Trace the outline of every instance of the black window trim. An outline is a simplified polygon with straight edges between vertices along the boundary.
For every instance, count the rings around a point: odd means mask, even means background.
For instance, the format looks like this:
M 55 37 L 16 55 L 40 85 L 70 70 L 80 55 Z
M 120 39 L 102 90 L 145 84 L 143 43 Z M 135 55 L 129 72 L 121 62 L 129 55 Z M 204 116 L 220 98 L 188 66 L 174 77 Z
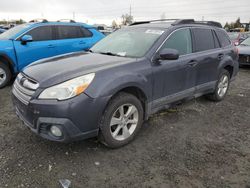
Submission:
M 22 37 L 31 31 L 38 28 L 42 27 L 46 27 L 51 26 L 52 28 L 52 38 L 54 39 L 50 40 L 41 40 L 44 41 L 49 41 L 56 40 L 55 36 L 56 37 L 55 25 L 38 25 L 40 26 L 33 27 L 26 31 L 22 34 L 20 36 L 16 37 L 17 38 L 13 40 L 16 41 L 20 41 Z M 42 42 L 40 41 L 33 41 L 36 42 Z

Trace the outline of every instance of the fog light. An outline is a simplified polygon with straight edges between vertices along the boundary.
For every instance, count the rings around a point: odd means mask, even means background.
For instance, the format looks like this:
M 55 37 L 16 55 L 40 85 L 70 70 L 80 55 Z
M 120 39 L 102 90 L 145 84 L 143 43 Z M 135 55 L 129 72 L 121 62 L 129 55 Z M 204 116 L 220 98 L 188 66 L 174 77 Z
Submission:
M 53 136 L 60 137 L 62 136 L 62 131 L 56 126 L 51 126 L 50 131 L 51 132 Z

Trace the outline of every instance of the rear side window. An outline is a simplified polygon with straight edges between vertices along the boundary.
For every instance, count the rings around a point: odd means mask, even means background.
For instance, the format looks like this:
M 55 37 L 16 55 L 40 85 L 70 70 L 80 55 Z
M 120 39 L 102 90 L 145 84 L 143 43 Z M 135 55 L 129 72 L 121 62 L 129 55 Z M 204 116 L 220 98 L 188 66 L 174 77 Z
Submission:
M 82 31 L 81 27 L 77 26 L 57 26 L 57 39 L 66 39 L 83 38 L 84 36 L 84 35 Z
M 81 28 L 83 33 L 83 37 L 87 37 L 85 38 L 89 37 L 92 37 L 93 36 L 92 31 L 91 33 L 88 29 L 81 27 L 83 28 Z
M 220 30 L 216 30 L 216 33 L 220 42 L 221 46 L 221 47 L 225 47 L 230 45 L 231 43 L 230 39 L 229 38 L 226 33 L 226 32 Z
M 26 33 L 26 35 L 31 35 L 33 39 L 33 41 L 42 41 L 53 40 L 53 30 L 52 26 L 40 26 L 42 27 L 38 27 Z
M 216 48 L 215 47 L 214 39 L 213 35 L 212 30 L 208 29 L 198 28 L 194 28 L 193 31 L 194 36 L 195 40 L 194 39 L 195 48 L 195 52 L 199 52 L 208 50 Z
M 192 43 L 191 34 L 189 29 L 182 29 L 180 30 L 174 31 L 163 45 L 163 48 L 169 48 L 178 50 L 179 54 L 182 55 L 188 54 L 192 53 Z

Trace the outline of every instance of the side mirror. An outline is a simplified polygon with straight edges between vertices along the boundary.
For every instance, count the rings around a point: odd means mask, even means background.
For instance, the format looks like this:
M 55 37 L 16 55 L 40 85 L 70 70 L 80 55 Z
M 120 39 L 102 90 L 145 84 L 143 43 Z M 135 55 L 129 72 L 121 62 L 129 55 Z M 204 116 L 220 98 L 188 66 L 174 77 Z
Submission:
M 178 50 L 167 48 L 165 48 L 161 50 L 159 54 L 159 60 L 177 60 L 179 58 L 179 54 Z
M 23 37 L 22 35 L 21 42 L 23 45 L 24 45 L 28 43 L 28 42 L 32 42 L 33 40 L 32 36 L 30 35 L 24 35 Z

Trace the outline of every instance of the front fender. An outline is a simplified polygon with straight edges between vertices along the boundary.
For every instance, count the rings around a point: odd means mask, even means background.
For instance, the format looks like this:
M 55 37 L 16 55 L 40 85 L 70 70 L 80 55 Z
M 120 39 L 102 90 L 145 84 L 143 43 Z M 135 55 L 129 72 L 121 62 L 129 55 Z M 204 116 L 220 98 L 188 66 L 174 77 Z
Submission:
M 86 91 L 85 93 L 92 98 L 105 97 L 112 96 L 122 89 L 129 87 L 136 87 L 142 91 L 148 99 L 151 97 L 151 85 L 152 85 L 148 79 L 143 75 L 138 73 L 130 72 L 126 72 L 120 73 L 122 72 L 116 72 L 118 73 L 113 73 L 108 76 L 106 74 L 104 75 L 100 74 L 96 75 L 96 76 L 93 82 L 90 86 Z

